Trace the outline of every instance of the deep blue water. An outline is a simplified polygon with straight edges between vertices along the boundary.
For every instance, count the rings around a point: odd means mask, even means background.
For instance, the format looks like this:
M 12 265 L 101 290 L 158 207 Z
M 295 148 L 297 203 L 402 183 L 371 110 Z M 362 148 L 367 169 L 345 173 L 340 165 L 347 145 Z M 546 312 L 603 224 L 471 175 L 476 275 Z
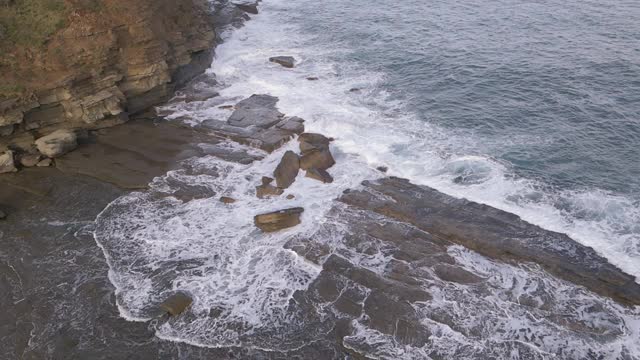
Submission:
M 541 179 L 543 183 L 564 189 L 596 188 L 624 195 L 636 200 L 640 198 L 640 1 L 529 1 L 513 0 L 491 1 L 354 1 L 322 0 L 311 9 L 300 7 L 306 30 L 319 36 L 319 41 L 348 47 L 353 51 L 349 56 L 367 67 L 387 74 L 383 86 L 407 102 L 424 121 L 437 124 L 461 135 L 468 135 L 480 139 L 472 144 L 455 144 L 459 151 L 492 156 L 511 165 L 516 175 Z

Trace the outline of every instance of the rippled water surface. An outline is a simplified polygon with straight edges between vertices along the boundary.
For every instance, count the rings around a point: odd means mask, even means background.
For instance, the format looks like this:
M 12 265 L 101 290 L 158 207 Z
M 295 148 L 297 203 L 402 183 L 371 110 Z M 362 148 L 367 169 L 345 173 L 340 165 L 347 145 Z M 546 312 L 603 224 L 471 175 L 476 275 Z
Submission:
M 633 1 L 459 1 L 348 1 L 329 0 L 320 2 L 303 1 L 277 2 L 287 25 L 297 27 L 297 34 L 313 37 L 305 43 L 332 49 L 325 57 L 335 62 L 339 75 L 352 74 L 354 68 L 371 73 L 363 75 L 362 86 L 376 74 L 380 77 L 375 91 L 384 91 L 388 96 L 377 104 L 386 110 L 393 101 L 403 104 L 394 110 L 422 124 L 416 126 L 401 120 L 389 124 L 412 135 L 404 142 L 394 142 L 386 151 L 399 155 L 394 173 L 515 212 L 536 223 L 555 230 L 566 232 L 592 246 L 634 256 L 625 260 L 628 270 L 636 269 L 640 260 L 640 123 L 640 3 Z M 431 155 L 441 156 L 445 163 L 433 164 Z M 445 181 L 460 185 L 436 184 Z M 366 93 L 363 101 L 372 101 Z

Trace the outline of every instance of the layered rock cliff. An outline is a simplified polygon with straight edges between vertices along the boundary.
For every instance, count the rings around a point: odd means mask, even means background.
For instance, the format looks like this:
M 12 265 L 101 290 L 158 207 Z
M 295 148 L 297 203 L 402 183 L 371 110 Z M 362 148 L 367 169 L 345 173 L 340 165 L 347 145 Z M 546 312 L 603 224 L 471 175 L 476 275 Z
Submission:
M 60 129 L 97 129 L 125 122 L 131 115 L 145 110 L 166 100 L 175 89 L 201 73 L 210 65 L 216 36 L 215 29 L 217 17 L 213 13 L 213 4 L 206 0 L 0 0 L 0 110 L 0 153 L 9 150 L 29 152 L 34 139 Z

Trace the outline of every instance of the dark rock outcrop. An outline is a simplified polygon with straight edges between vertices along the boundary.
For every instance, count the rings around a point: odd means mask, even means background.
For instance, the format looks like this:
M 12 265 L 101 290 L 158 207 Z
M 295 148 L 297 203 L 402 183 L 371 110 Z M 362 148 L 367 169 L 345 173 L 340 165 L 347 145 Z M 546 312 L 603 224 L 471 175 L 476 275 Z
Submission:
M 287 117 L 276 109 L 278 98 L 268 95 L 252 95 L 251 97 L 242 101 L 235 106 L 235 110 L 226 122 L 215 120 L 209 120 L 202 123 L 199 129 L 237 142 L 271 152 L 279 148 L 294 136 L 304 131 L 303 119 L 296 117 Z
M 264 232 L 273 232 L 288 228 L 293 227 L 301 223 L 300 217 L 304 210 L 305 209 L 297 207 L 299 208 L 291 208 L 255 216 L 254 221 L 255 225 Z
M 410 224 L 444 241 L 459 244 L 491 258 L 513 263 L 530 262 L 539 264 L 545 269 L 556 276 L 583 286 L 596 293 L 613 298 L 621 303 L 629 305 L 640 305 L 640 284 L 636 283 L 634 277 L 623 272 L 598 255 L 593 249 L 580 244 L 564 234 L 548 231 L 524 221 L 517 216 L 491 207 L 466 200 L 452 197 L 427 187 L 415 185 L 406 180 L 392 177 L 373 182 L 364 182 L 364 190 L 346 192 L 339 200 L 354 207 L 369 210 L 398 221 Z M 456 273 L 442 267 L 438 273 L 454 281 L 463 282 L 476 281 L 460 272 Z
M 235 106 L 235 110 L 228 120 L 228 124 L 232 126 L 244 128 L 255 126 L 265 129 L 269 128 L 280 122 L 285 115 L 277 110 L 276 105 L 279 98 L 268 95 L 253 95 L 247 99 L 241 101 Z

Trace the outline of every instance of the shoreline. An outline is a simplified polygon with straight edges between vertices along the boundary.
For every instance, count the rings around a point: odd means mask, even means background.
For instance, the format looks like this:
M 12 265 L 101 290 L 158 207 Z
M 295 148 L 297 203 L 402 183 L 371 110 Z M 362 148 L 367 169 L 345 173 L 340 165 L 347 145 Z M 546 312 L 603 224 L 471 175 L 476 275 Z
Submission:
M 628 305 L 640 305 L 640 287 L 635 280 L 586 247 L 563 235 L 542 229 L 525 222 L 515 215 L 484 205 L 450 197 L 435 190 L 392 177 L 382 177 L 344 193 L 331 211 L 332 216 L 345 210 L 337 203 L 346 204 L 347 225 L 354 228 L 354 233 L 367 235 L 394 249 L 394 267 L 382 274 L 377 274 L 340 254 L 335 254 L 320 241 L 295 238 L 283 246 L 322 270 L 305 291 L 295 291 L 292 296 L 299 305 L 300 316 L 318 327 L 317 332 L 324 334 L 317 344 L 306 343 L 290 333 L 292 350 L 282 352 L 299 356 L 364 355 L 371 351 L 352 339 L 357 330 L 348 323 L 364 315 L 370 318 L 369 326 L 403 345 L 419 347 L 428 343 L 429 333 L 406 305 L 427 302 L 438 296 L 417 288 L 416 279 L 467 286 L 485 282 L 481 276 L 469 272 L 460 260 L 451 254 L 461 244 L 502 265 L 517 267 L 523 263 L 536 263 L 562 279 L 555 283 L 571 287 L 573 280 L 580 295 L 591 296 L 581 285 Z M 89 279 L 76 279 L 75 287 L 87 287 L 79 292 L 55 292 L 52 302 L 61 302 L 64 309 L 82 308 L 81 315 L 87 317 L 95 305 L 99 314 L 85 323 L 86 330 L 99 325 L 109 334 L 106 345 L 83 337 L 62 314 L 76 316 L 75 312 L 56 314 L 57 308 L 39 315 L 42 327 L 59 321 L 66 332 L 47 331 L 40 334 L 44 342 L 29 355 L 45 355 L 40 348 L 51 347 L 61 355 L 80 357 L 100 354 L 111 349 L 121 356 L 143 353 L 150 359 L 162 356 L 234 358 L 238 357 L 275 358 L 274 349 L 254 347 L 208 349 L 172 341 L 161 341 L 155 334 L 154 324 L 125 322 L 118 313 L 114 286 L 108 278 L 104 256 L 96 253 L 105 250 L 85 242 L 95 230 L 95 220 L 116 198 L 136 190 L 145 190 L 152 179 L 180 166 L 180 162 L 194 156 L 213 156 L 232 163 L 247 164 L 261 161 L 264 156 L 214 146 L 232 141 L 255 146 L 257 139 L 275 148 L 286 145 L 282 138 L 294 138 L 292 133 L 267 143 L 262 130 L 256 133 L 240 133 L 215 121 L 194 129 L 176 121 L 142 119 L 98 132 L 76 150 L 60 158 L 59 168 L 32 169 L 0 177 L 2 205 L 8 207 L 9 218 L 0 224 L 9 226 L 14 235 L 3 239 L 11 250 L 6 254 L 0 253 L 10 269 L 1 274 L 0 288 L 8 288 L 14 303 L 2 302 L 17 310 L 25 299 L 36 309 L 49 293 L 42 292 L 49 279 L 28 279 L 48 276 L 47 262 L 51 261 L 61 274 L 60 283 L 68 282 L 76 275 L 63 272 L 67 262 L 74 263 L 74 270 L 82 273 L 94 265 Z M 196 188 L 178 194 L 166 194 L 184 203 L 225 195 Z M 331 302 L 336 314 L 320 320 L 305 312 L 312 304 Z M 386 312 L 403 321 L 400 332 L 385 325 L 390 319 Z M 32 263 L 16 265 L 8 260 L 19 258 L 18 254 L 28 254 Z M 34 234 L 32 217 L 38 214 L 42 222 Z M 22 327 L 15 336 L 31 340 L 26 330 Z M 365 239 L 354 234 L 353 243 L 364 246 Z M 15 354 L 29 350 L 26 344 L 15 347 Z M 607 309 L 618 309 L 618 305 L 602 300 Z M 143 341 L 127 348 L 129 337 Z M 214 147 L 203 150 L 197 143 L 207 143 Z M 457 325 L 451 320 L 439 319 L 453 328 Z M 45 269 L 41 268 L 39 255 L 46 258 Z M 536 248 L 530 248 L 530 239 L 537 239 Z M 532 304 L 532 311 L 541 310 L 542 305 Z M 76 251 L 87 256 L 65 256 Z M 4 344 L 10 336 L 0 332 Z M 8 323 L 23 321 L 2 318 Z M 25 275 L 19 275 L 15 268 L 24 270 Z M 585 257 L 591 260 L 586 264 L 581 264 Z M 11 271 L 19 277 L 10 279 Z M 22 314 L 36 311 L 28 308 Z M 502 241 L 501 236 L 515 241 Z

